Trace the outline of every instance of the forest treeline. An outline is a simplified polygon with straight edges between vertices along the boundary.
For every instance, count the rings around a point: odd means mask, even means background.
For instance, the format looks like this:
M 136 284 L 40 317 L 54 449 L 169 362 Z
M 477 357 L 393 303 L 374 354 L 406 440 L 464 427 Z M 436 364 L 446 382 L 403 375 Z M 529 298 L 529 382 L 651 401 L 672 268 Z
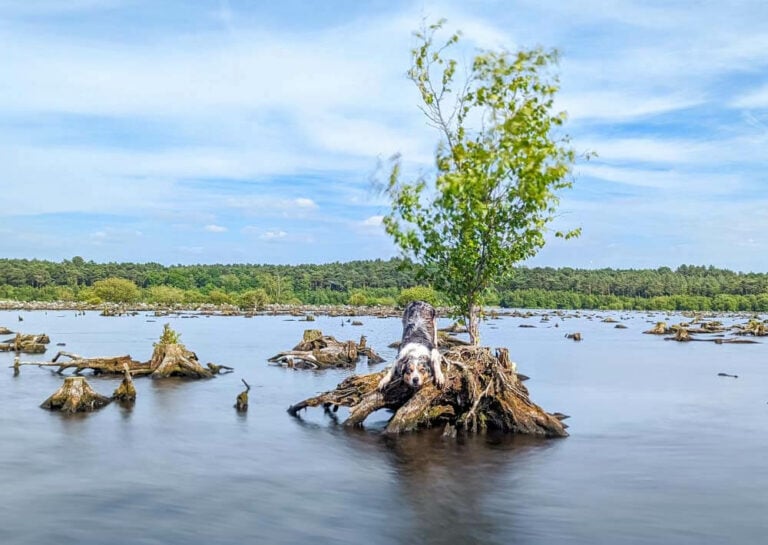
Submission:
M 419 286 L 414 267 L 403 259 L 339 262 L 325 264 L 281 265 L 233 264 L 165 266 L 155 263 L 98 263 L 76 257 L 60 262 L 18 259 L 0 259 L 0 299 L 22 301 L 143 302 L 167 304 L 184 303 L 234 304 L 247 309 L 273 303 L 383 305 L 401 304 L 411 298 L 423 298 L 439 304 L 442 296 L 429 287 Z M 510 280 L 487 291 L 484 304 L 521 308 L 768 311 L 768 274 L 735 272 L 714 267 L 683 265 L 674 270 L 664 267 L 653 269 L 592 269 L 519 267 Z

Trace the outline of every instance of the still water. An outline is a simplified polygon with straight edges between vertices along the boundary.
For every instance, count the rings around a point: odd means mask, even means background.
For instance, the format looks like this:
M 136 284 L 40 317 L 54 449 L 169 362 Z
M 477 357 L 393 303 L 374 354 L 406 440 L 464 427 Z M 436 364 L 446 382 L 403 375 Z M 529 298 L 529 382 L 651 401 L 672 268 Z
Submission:
M 412 543 L 553 544 L 741 544 L 764 543 L 768 529 L 768 425 L 768 346 L 670 342 L 640 333 L 660 316 L 613 314 L 629 327 L 622 330 L 587 314 L 570 319 L 504 318 L 482 324 L 483 344 L 507 347 L 527 381 L 533 400 L 548 410 L 568 413 L 571 437 L 556 440 L 487 436 L 448 440 L 433 432 L 388 439 L 378 433 L 387 415 L 376 417 L 366 431 L 342 429 L 315 408 L 296 420 L 285 412 L 290 404 L 337 385 L 350 371 L 295 371 L 266 365 L 267 357 L 293 346 L 308 325 L 344 340 L 361 336 L 388 360 L 395 354 L 387 345 L 401 336 L 399 319 L 364 318 L 360 328 L 338 318 L 319 317 L 313 325 L 281 317 L 125 317 L 75 316 L 75 312 L 0 312 L 0 324 L 27 333 L 47 333 L 52 339 L 47 354 L 22 359 L 49 359 L 63 342 L 66 350 L 89 357 L 127 354 L 146 361 L 166 321 L 202 360 L 236 367 L 235 373 L 197 382 L 137 380 L 138 400 L 131 410 L 113 404 L 94 414 L 66 417 L 37 407 L 60 386 L 61 378 L 43 368 L 23 367 L 20 376 L 12 377 L 12 354 L 0 353 L 0 543 L 6 545 L 201 544 L 408 544 Z M 231 405 L 242 388 L 240 377 L 252 384 L 249 413 L 238 415 Z M 119 379 L 91 378 L 94 389 L 109 396 Z M 565 332 L 581 331 L 581 344 L 563 338 Z M 737 379 L 716 376 L 719 371 L 739 375 Z

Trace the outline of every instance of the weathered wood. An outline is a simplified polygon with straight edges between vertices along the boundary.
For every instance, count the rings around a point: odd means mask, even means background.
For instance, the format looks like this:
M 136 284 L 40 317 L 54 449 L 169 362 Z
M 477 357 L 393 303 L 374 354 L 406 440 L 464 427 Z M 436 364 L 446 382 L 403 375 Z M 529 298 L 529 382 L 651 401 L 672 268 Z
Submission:
M 151 370 L 150 378 L 182 377 L 193 378 L 210 378 L 214 376 L 210 370 L 203 367 L 199 362 L 195 353 L 188 350 L 183 344 L 177 343 L 161 343 L 156 344 L 151 358 L 149 362 L 149 367 Z
M 42 408 L 70 413 L 93 411 L 110 403 L 111 399 L 98 393 L 93 390 L 84 377 L 66 377 L 64 381 L 63 385 L 52 395 L 41 404 Z
M 361 355 L 367 356 L 369 363 L 378 363 L 384 361 L 366 342 L 364 335 L 358 344 L 351 340 L 342 342 L 331 336 L 323 335 L 320 330 L 311 329 L 304 331 L 303 338 L 292 350 L 280 352 L 268 359 L 268 362 L 275 363 L 292 368 L 300 368 L 319 369 L 333 367 L 354 367 L 359 360 Z
M 505 349 L 500 349 L 493 355 L 488 348 L 474 347 L 457 347 L 445 354 L 446 367 L 446 386 L 440 391 L 430 382 L 415 392 L 397 378 L 381 393 L 376 388 L 384 372 L 348 377 L 335 389 L 292 405 L 287 411 L 294 416 L 302 409 L 319 406 L 328 407 L 348 406 L 351 412 L 344 424 L 348 426 L 361 426 L 370 413 L 383 408 L 394 410 L 394 414 L 386 426 L 385 432 L 395 434 L 427 427 L 451 425 L 469 432 L 479 432 L 489 428 L 512 432 L 556 437 L 567 436 L 566 427 L 555 415 L 547 413 L 529 399 L 527 390 L 518 378 L 516 367 Z
M 128 402 L 133 402 L 136 398 L 136 390 L 132 378 L 130 369 L 127 363 L 123 362 L 123 368 L 124 376 L 123 380 L 113 394 L 112 398 L 119 401 Z
M 246 387 L 246 390 L 242 392 L 237 396 L 235 405 L 234 406 L 238 412 L 245 412 L 248 410 L 249 400 L 249 394 L 250 386 L 244 379 L 240 379 Z

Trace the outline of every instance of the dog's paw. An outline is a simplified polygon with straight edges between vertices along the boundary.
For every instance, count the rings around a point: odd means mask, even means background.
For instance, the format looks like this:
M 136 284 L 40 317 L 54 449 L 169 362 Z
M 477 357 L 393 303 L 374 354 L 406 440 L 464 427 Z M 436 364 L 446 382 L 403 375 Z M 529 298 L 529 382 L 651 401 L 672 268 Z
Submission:
M 445 378 L 442 372 L 439 367 L 435 369 L 434 378 L 434 382 L 435 386 L 439 389 L 443 389 L 445 386 Z
M 379 382 L 377 386 L 377 389 L 379 392 L 383 392 L 389 384 L 390 383 L 390 379 L 388 376 L 384 376 Z

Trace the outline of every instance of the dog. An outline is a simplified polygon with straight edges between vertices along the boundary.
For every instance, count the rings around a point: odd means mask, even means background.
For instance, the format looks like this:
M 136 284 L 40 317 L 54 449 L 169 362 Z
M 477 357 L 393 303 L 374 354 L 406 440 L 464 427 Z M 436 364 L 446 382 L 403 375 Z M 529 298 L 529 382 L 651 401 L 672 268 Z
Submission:
M 401 344 L 395 362 L 378 384 L 378 390 L 383 391 L 395 377 L 401 378 L 409 386 L 414 389 L 420 389 L 428 379 L 430 374 L 435 385 L 442 389 L 445 383 L 445 379 L 441 369 L 441 356 L 438 350 L 438 345 L 436 321 L 436 310 L 428 303 L 421 301 L 413 301 L 406 306 L 403 316 L 403 332 Z

